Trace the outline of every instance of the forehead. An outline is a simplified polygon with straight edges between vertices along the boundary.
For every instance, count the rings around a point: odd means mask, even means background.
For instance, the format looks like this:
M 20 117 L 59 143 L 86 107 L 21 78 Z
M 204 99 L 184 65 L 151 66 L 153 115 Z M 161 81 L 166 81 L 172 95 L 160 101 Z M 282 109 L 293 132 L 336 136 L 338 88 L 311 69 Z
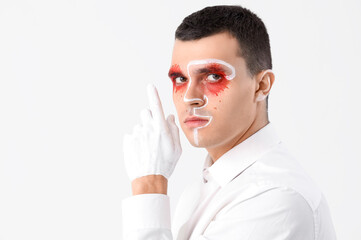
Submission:
M 174 45 L 172 57 L 172 65 L 177 64 L 184 68 L 189 63 L 194 60 L 207 59 L 218 59 L 231 64 L 234 65 L 242 58 L 238 55 L 239 49 L 239 45 L 237 40 L 232 36 L 228 33 L 220 33 L 207 37 L 199 39 L 200 40 L 183 41 L 176 39 Z

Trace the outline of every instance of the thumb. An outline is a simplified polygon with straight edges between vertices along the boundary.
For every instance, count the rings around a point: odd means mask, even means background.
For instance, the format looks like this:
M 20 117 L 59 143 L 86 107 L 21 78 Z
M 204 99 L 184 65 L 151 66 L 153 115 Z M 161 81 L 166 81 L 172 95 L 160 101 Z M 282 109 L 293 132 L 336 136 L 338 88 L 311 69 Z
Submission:
M 175 116 L 172 114 L 167 117 L 167 121 L 169 125 L 171 132 L 172 132 L 173 140 L 175 140 L 176 144 L 180 145 L 180 141 L 179 130 L 177 124 L 175 122 Z
M 171 114 L 167 117 L 167 121 L 170 125 L 171 124 L 173 123 L 174 125 L 175 121 L 175 116 L 172 114 Z

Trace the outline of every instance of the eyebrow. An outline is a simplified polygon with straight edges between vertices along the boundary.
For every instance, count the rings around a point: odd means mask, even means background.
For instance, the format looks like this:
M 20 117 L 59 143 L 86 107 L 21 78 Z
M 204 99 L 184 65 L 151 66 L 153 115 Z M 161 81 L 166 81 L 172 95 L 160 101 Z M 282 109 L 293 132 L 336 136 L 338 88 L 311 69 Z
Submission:
M 173 64 L 175 65 L 172 65 L 168 73 L 168 75 L 170 78 L 175 77 L 182 76 L 184 75 L 180 69 L 180 68 L 178 64 Z
M 216 72 L 225 72 L 225 70 L 220 64 L 216 63 L 211 63 L 202 68 L 196 70 L 197 75 L 198 74 L 202 74 Z
M 206 66 L 196 70 L 195 74 L 204 74 L 218 72 L 226 72 L 226 71 L 222 65 L 217 63 L 210 63 L 206 65 Z M 172 65 L 168 73 L 168 76 L 171 78 L 182 76 L 184 76 L 183 72 L 181 70 L 179 65 L 177 64 L 173 64 L 175 65 Z

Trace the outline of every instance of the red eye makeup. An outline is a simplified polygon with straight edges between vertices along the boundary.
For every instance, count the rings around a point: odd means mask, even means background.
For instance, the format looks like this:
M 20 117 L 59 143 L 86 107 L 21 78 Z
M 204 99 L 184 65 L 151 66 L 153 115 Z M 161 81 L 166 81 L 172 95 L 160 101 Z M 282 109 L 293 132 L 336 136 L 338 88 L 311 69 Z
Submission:
M 179 91 L 184 90 L 187 84 L 186 83 L 187 79 L 183 73 L 182 72 L 179 65 L 177 64 L 173 64 L 175 65 L 172 65 L 168 73 L 169 78 L 172 80 L 173 84 L 173 90 L 176 94 Z M 182 82 L 182 78 L 184 82 L 185 83 L 179 83 Z
M 230 82 L 229 78 L 233 73 L 233 69 L 223 64 L 216 62 L 209 62 L 205 61 L 198 64 L 189 65 L 188 69 L 191 76 L 192 81 L 202 81 L 202 85 L 204 88 L 206 95 L 212 95 L 217 96 L 227 88 Z
M 218 96 L 226 89 L 227 89 L 230 82 L 235 76 L 235 70 L 233 66 L 221 60 L 215 59 L 206 59 L 200 60 L 190 61 L 187 66 L 187 76 L 182 72 L 179 65 L 177 64 L 172 65 L 169 71 L 168 75 L 173 83 L 173 89 L 174 93 L 181 91 L 188 90 L 190 84 L 199 84 L 200 82 L 200 87 L 202 87 L 205 95 L 211 95 Z

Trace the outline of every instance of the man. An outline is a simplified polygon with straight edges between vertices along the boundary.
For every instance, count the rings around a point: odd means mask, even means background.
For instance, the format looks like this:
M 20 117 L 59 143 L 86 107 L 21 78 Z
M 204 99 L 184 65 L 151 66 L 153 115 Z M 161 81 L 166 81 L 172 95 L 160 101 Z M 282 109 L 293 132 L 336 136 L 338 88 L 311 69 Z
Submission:
M 132 183 L 133 196 L 123 200 L 124 239 L 253 239 L 331 240 L 336 238 L 328 207 L 325 198 L 278 137 L 273 125 L 269 122 L 267 110 L 268 97 L 275 78 L 273 73 L 268 33 L 261 19 L 247 9 L 237 6 L 214 6 L 196 12 L 185 18 L 177 30 L 169 76 L 173 84 L 173 98 L 181 128 L 192 146 L 205 148 L 208 152 L 204 165 L 202 180 L 193 184 L 186 189 L 179 200 L 172 225 L 170 223 L 169 199 L 167 195 L 167 180 L 171 175 L 181 153 L 178 128 L 172 114 L 165 119 L 157 91 L 152 85 L 148 87 L 150 109 L 146 109 L 141 112 L 142 124 L 135 127 L 132 135 L 124 135 L 124 152 L 125 164 Z

